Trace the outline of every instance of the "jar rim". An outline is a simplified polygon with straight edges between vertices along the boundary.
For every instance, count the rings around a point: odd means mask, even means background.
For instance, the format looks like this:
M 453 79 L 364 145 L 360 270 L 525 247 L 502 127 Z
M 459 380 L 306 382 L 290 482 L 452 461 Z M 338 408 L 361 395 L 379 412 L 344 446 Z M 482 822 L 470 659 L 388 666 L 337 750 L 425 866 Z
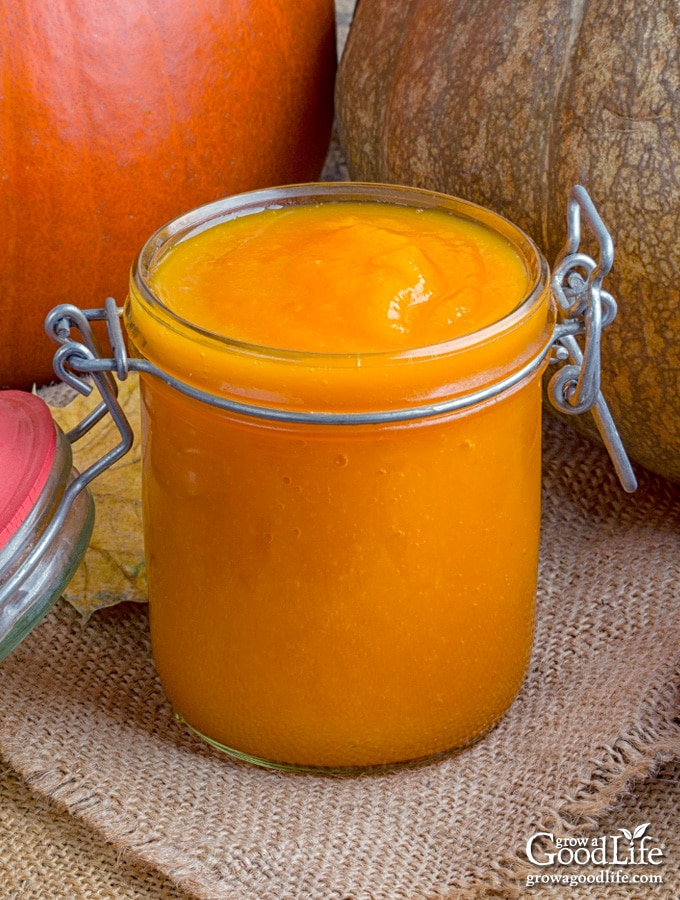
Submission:
M 533 240 L 511 221 L 492 210 L 467 200 L 427 189 L 380 183 L 356 182 L 317 182 L 268 188 L 229 196 L 195 208 L 171 220 L 157 230 L 145 243 L 134 261 L 131 271 L 131 284 L 147 307 L 147 312 L 163 324 L 203 343 L 248 355 L 274 359 L 326 365 L 349 363 L 356 364 L 357 360 L 374 361 L 379 364 L 423 357 L 444 356 L 491 340 L 521 323 L 542 300 L 549 277 L 547 261 Z M 178 244 L 210 228 L 241 216 L 297 205 L 308 205 L 325 202 L 370 202 L 446 211 L 488 228 L 508 240 L 524 261 L 530 283 L 523 297 L 510 311 L 486 326 L 440 342 L 400 349 L 332 352 L 269 346 L 238 339 L 203 328 L 171 310 L 150 288 L 149 279 L 165 253 Z

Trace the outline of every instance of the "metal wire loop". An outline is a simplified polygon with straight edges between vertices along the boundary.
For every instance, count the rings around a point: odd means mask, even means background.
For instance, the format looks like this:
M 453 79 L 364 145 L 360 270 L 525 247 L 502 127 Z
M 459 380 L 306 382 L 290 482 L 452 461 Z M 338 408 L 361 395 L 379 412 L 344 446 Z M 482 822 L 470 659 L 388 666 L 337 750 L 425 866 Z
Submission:
M 45 329 L 48 335 L 60 345 L 54 354 L 53 367 L 58 378 L 86 397 L 90 395 L 94 384 L 102 397 L 102 402 L 72 430 L 66 436 L 71 443 L 77 441 L 106 415 L 110 413 L 118 429 L 121 439 L 119 444 L 106 454 L 102 460 L 92 466 L 77 479 L 81 488 L 129 450 L 133 441 L 133 431 L 117 400 L 118 384 L 112 374 L 110 361 L 104 366 L 90 366 L 96 361 L 101 361 L 104 355 L 89 321 L 102 318 L 107 319 L 112 346 L 115 340 L 115 326 L 117 326 L 125 359 L 124 363 L 114 362 L 117 371 L 127 377 L 127 359 L 119 323 L 119 313 L 114 300 L 109 297 L 104 310 L 84 311 L 71 304 L 63 304 L 54 308 L 48 315 L 45 322 Z M 81 341 L 74 340 L 71 333 L 75 329 L 80 333 Z
M 601 333 L 605 319 L 612 322 L 616 307 L 610 295 L 607 303 L 607 315 L 603 318 L 602 281 L 613 265 L 614 249 L 611 237 L 585 189 L 578 184 L 570 193 L 567 214 L 568 235 L 566 243 L 554 266 L 551 284 L 557 303 L 559 321 L 578 320 L 583 339 L 583 353 L 580 361 L 575 358 L 573 338 L 565 342 L 570 358 L 572 368 L 577 366 L 579 370 L 575 383 L 573 372 L 567 377 L 557 373 L 553 378 L 550 390 L 551 400 L 560 410 L 569 414 L 579 414 L 592 408 L 597 402 L 600 391 L 600 351 Z M 597 261 L 579 250 L 581 239 L 581 219 L 582 213 L 598 241 L 599 257 Z
M 578 185 L 571 190 L 567 212 L 567 240 L 554 266 L 551 286 L 556 300 L 558 319 L 553 360 L 566 362 L 551 378 L 548 385 L 548 398 L 555 408 L 569 416 L 591 411 L 624 488 L 627 492 L 635 490 L 637 481 L 601 391 L 601 333 L 616 317 L 617 305 L 612 295 L 602 289 L 603 280 L 613 266 L 614 248 L 612 239 L 588 194 L 582 186 Z M 599 253 L 597 261 L 580 251 L 582 214 L 589 225 L 598 243 Z

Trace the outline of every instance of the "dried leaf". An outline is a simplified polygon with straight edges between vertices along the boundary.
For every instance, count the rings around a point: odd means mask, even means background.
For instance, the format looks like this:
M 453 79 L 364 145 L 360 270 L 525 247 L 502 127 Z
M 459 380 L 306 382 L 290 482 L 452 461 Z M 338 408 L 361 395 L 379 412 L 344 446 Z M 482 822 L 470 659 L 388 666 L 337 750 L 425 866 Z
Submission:
M 118 398 L 133 428 L 135 435 L 134 445 L 129 453 L 89 484 L 95 503 L 95 525 L 90 545 L 78 570 L 63 595 L 86 619 L 98 609 L 125 601 L 142 602 L 147 601 L 141 510 L 141 466 L 138 376 L 130 375 L 126 381 L 121 383 Z M 81 472 L 119 442 L 119 435 L 111 417 L 107 416 L 73 445 L 74 464 Z M 94 389 L 90 397 L 77 396 L 67 407 L 52 409 L 54 419 L 65 432 L 69 431 L 95 407 L 101 398 Z

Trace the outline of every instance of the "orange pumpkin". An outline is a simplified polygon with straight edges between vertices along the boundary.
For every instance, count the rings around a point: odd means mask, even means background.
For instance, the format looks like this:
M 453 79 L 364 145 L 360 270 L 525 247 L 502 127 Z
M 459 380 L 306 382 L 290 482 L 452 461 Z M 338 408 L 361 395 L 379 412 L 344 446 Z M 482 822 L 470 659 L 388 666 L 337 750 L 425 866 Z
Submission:
M 124 300 L 130 264 L 146 238 L 167 220 L 188 209 L 224 195 L 263 186 L 315 179 L 321 170 L 331 135 L 335 54 L 334 0 L 75 0 L 35 4 L 19 0 L 0 0 L 0 232 L 3 241 L 0 256 L 0 387 L 26 388 L 52 380 L 53 345 L 43 333 L 44 314 L 55 304 L 71 301 L 83 307 L 100 307 L 108 294 Z

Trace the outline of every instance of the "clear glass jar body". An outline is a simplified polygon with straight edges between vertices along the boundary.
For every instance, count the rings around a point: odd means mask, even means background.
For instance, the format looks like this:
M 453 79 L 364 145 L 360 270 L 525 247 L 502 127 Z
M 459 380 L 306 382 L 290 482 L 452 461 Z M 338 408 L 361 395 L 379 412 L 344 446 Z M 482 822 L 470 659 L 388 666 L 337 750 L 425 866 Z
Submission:
M 215 396 L 257 405 L 264 416 L 244 415 L 183 394 L 153 375 L 142 375 L 143 498 L 153 652 L 160 677 L 178 716 L 209 741 L 236 756 L 267 765 L 304 771 L 346 772 L 411 764 L 466 746 L 492 727 L 509 707 L 523 680 L 531 648 L 539 541 L 541 376 L 555 327 L 546 264 L 532 243 L 515 227 L 479 207 L 426 192 L 380 186 L 312 185 L 246 195 L 198 210 L 169 225 L 147 243 L 134 269 L 124 318 L 136 352 L 178 380 Z M 148 279 L 165 252 L 212 222 L 282 204 L 341 202 L 345 199 L 440 207 L 500 232 L 524 259 L 531 287 L 521 304 L 499 323 L 461 339 L 405 353 L 346 355 L 292 353 L 247 345 L 206 333 L 173 316 L 151 292 Z

